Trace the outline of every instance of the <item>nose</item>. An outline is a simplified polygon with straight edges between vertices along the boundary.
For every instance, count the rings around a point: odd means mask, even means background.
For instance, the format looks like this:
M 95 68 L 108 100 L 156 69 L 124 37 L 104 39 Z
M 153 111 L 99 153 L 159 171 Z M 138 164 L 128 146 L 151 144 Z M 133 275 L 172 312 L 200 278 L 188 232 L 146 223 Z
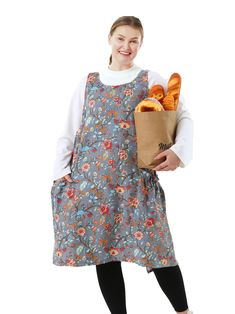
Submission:
M 130 49 L 129 44 L 128 40 L 127 42 L 126 40 L 123 46 L 124 49 L 128 51 Z

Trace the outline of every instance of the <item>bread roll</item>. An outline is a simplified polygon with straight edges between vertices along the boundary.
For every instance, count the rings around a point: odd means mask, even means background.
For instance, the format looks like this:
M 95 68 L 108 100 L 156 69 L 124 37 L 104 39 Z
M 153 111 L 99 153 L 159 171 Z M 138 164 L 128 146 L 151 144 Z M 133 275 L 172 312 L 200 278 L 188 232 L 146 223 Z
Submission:
M 157 99 L 161 104 L 162 102 L 162 101 L 165 95 L 164 89 L 161 85 L 157 84 L 158 85 L 153 85 L 149 91 L 148 93 L 148 97 Z
M 161 103 L 157 100 L 153 98 L 147 98 L 143 100 L 136 106 L 135 111 L 135 112 L 139 112 L 156 111 L 164 111 L 164 108 Z

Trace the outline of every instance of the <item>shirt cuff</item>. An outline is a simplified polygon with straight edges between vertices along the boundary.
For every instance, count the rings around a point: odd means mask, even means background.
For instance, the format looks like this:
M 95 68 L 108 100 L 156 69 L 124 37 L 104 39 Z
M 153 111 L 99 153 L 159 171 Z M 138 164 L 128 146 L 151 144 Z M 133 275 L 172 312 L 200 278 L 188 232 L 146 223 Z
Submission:
M 178 150 L 176 145 L 173 145 L 169 148 L 179 157 L 180 161 L 180 164 L 178 165 L 182 168 L 186 167 L 187 163 L 184 159 L 182 155 L 182 153 L 180 153 L 179 147 Z
M 53 177 L 53 182 L 58 179 L 63 177 L 68 174 L 71 173 L 71 169 L 70 166 L 67 166 L 67 167 L 59 171 L 57 170 L 58 171 L 54 172 Z

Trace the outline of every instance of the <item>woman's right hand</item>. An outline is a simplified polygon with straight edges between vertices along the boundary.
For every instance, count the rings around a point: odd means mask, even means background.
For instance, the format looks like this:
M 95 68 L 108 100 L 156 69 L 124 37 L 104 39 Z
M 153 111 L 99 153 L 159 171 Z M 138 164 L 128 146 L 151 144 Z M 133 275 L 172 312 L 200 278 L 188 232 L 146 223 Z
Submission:
M 73 182 L 73 180 L 71 178 L 70 174 L 68 174 L 58 179 L 53 181 L 53 183 L 57 182 L 58 181 L 62 182 L 61 181 Z
M 69 182 L 73 182 L 73 180 L 71 178 L 70 174 L 68 174 L 63 177 L 61 178 L 63 178 Z

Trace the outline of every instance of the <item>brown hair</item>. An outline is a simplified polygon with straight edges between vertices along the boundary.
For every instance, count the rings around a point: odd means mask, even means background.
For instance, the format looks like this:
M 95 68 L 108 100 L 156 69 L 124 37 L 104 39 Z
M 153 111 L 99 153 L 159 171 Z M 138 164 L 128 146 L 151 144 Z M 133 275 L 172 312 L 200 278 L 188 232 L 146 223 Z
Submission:
M 115 21 L 111 27 L 109 34 L 111 36 L 112 36 L 116 28 L 120 26 L 126 25 L 130 26 L 139 30 L 141 34 L 141 41 L 143 41 L 144 34 L 143 27 L 141 22 L 137 17 L 131 16 L 124 16 L 120 17 Z M 109 64 L 111 64 L 112 60 L 112 54 L 109 59 Z

